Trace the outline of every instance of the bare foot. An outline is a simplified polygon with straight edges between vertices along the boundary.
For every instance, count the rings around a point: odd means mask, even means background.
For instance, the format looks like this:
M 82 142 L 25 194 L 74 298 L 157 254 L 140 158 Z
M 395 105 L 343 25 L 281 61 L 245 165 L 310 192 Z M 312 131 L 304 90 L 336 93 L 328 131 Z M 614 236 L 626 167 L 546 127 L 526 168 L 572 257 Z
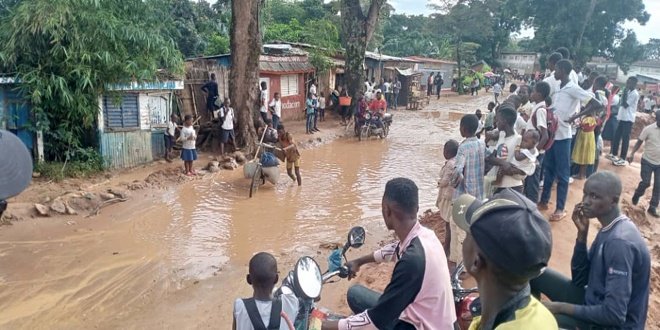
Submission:
M 539 210 L 543 211 L 547 211 L 549 208 L 547 203 L 538 203 L 537 207 L 538 207 Z

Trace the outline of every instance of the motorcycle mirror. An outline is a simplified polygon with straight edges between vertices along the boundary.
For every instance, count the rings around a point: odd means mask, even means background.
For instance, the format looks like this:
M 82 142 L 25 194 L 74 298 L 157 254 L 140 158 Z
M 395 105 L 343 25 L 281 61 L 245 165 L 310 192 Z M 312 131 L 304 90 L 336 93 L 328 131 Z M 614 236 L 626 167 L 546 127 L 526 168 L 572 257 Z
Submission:
M 351 229 L 348 235 L 348 241 L 347 239 L 348 245 L 352 248 L 358 248 L 362 246 L 364 244 L 365 240 L 365 229 L 362 227 L 356 226 Z
M 298 294 L 304 298 L 314 300 L 320 296 L 322 287 L 322 277 L 320 268 L 313 258 L 306 256 L 299 259 L 296 264 L 293 275 L 295 288 Z

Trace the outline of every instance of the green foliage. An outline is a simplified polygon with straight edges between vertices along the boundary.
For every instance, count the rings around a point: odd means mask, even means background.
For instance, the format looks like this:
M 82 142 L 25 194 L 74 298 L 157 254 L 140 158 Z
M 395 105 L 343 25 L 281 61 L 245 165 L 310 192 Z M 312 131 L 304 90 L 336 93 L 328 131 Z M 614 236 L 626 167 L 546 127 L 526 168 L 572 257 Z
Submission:
M 279 23 L 275 23 L 267 26 L 264 36 L 264 42 L 284 41 L 291 42 L 301 42 L 303 39 L 303 27 L 296 18 L 292 18 L 287 24 Z
M 650 39 L 648 43 L 644 46 L 645 55 L 645 59 L 657 61 L 660 60 L 660 39 Z
M 230 41 L 229 36 L 218 33 L 213 33 L 209 38 L 207 46 L 204 52 L 204 54 L 208 56 L 213 55 L 226 54 L 230 53 Z
M 628 30 L 627 36 L 623 39 L 618 47 L 614 49 L 613 53 L 614 55 L 614 60 L 619 66 L 622 71 L 626 74 L 630 68 L 630 64 L 631 64 L 644 58 L 644 46 L 639 43 L 634 32 Z
M 90 148 L 80 149 L 75 153 L 70 161 L 65 162 L 42 162 L 35 165 L 34 171 L 40 173 L 42 177 L 58 181 L 68 178 L 85 178 L 101 172 L 105 169 L 103 159 L 99 153 L 95 150 Z
M 151 80 L 155 80 L 157 71 L 163 68 L 175 73 L 182 72 L 181 55 L 171 39 L 167 38 L 159 16 L 154 8 L 156 1 L 88 0 L 33 0 L 20 2 L 9 15 L 0 18 L 0 60 L 5 72 L 13 72 L 21 82 L 20 87 L 32 105 L 35 129 L 43 130 L 47 148 L 47 159 L 65 161 L 74 152 L 86 146 L 92 146 L 94 126 L 99 112 L 98 97 L 105 89 L 106 84 Z
M 568 1 L 560 7 L 555 2 L 543 0 L 531 0 L 527 6 L 520 12 L 520 17 L 527 17 L 526 24 L 535 29 L 534 39 L 527 45 L 526 50 L 537 51 L 548 54 L 559 47 L 568 47 L 579 63 L 584 63 L 592 56 L 598 55 L 612 57 L 618 44 L 626 37 L 625 31 L 620 25 L 627 20 L 636 20 L 643 24 L 649 20 L 649 13 L 645 11 L 643 0 L 580 0 Z M 590 20 L 585 23 L 586 16 L 590 9 L 591 1 L 594 1 L 595 6 Z M 584 33 L 580 49 L 576 49 L 580 33 L 584 27 Z

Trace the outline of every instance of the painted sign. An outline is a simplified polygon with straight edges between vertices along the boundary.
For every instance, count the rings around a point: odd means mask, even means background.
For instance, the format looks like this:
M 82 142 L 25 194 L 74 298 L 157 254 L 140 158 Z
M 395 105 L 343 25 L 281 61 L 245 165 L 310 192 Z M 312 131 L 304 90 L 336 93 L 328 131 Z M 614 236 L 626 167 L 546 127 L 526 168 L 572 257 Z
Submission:
M 118 91 L 126 91 L 137 90 L 141 91 L 150 90 L 184 90 L 184 82 L 180 80 L 176 81 L 149 82 L 133 82 L 129 84 L 109 84 L 105 86 L 109 89 L 107 90 Z
M 295 110 L 300 109 L 301 104 L 300 101 L 294 101 L 288 100 L 282 103 L 282 109 L 285 110 L 289 110 L 293 109 Z

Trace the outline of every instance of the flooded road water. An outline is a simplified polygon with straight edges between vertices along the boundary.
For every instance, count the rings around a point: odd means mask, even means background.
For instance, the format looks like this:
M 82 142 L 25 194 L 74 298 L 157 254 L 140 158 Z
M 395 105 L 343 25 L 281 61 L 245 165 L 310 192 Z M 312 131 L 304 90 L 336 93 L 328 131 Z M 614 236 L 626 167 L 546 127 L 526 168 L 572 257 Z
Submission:
M 387 235 L 381 217 L 381 198 L 385 183 L 392 178 L 402 176 L 413 179 L 420 187 L 421 211 L 432 207 L 435 203 L 437 174 L 444 160 L 441 151 L 443 143 L 450 137 L 458 138 L 457 120 L 461 114 L 434 111 L 395 112 L 393 128 L 388 139 L 363 141 L 344 139 L 302 152 L 303 187 L 295 186 L 284 174 L 276 187 L 268 185 L 259 190 L 255 198 L 247 199 L 248 180 L 242 178 L 242 171 L 226 172 L 181 186 L 159 191 L 137 192 L 130 202 L 109 207 L 97 218 L 80 220 L 72 227 L 44 219 L 42 223 L 22 223 L 0 231 L 0 328 L 216 328 L 230 328 L 233 299 L 252 293 L 244 279 L 247 261 L 255 252 L 268 251 L 277 256 L 281 274 L 286 273 L 298 257 L 312 254 L 324 268 L 325 253 L 318 255 L 319 243 L 341 242 L 351 226 L 362 225 L 368 229 L 368 246 L 355 254 L 363 254 Z M 326 294 L 338 296 L 343 293 L 326 289 Z

